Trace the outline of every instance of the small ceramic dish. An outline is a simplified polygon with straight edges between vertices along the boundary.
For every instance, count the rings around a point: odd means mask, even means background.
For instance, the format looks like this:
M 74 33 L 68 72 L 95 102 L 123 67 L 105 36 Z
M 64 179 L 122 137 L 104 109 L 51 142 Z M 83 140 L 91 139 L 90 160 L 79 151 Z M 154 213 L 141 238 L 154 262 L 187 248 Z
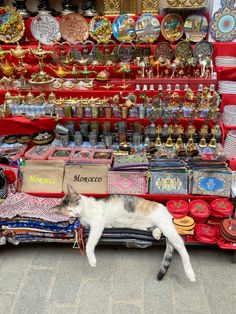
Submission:
M 80 148 L 82 149 L 75 149 L 72 153 L 70 160 L 70 161 L 79 162 L 87 163 L 91 163 L 92 154 L 94 150 L 92 149 Z
M 17 142 L 17 135 L 13 135 L 15 134 L 11 135 L 8 135 L 4 137 L 3 141 L 7 144 L 13 144 Z
M 27 134 L 20 134 L 19 136 L 18 134 L 17 140 L 19 143 L 26 144 L 30 142 L 31 140 L 31 135 Z

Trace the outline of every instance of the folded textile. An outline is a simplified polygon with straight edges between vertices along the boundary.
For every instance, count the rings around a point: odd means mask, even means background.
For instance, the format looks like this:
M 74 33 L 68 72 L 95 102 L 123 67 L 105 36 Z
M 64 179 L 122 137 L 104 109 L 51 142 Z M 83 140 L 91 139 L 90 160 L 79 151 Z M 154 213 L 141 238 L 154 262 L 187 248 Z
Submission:
M 0 219 L 11 219 L 18 216 L 20 217 L 35 218 L 50 222 L 59 222 L 68 221 L 69 217 L 63 215 L 56 212 L 56 210 L 54 207 L 61 203 L 61 198 L 48 198 L 32 196 L 25 193 L 16 193 L 8 196 L 6 200 L 0 206 Z

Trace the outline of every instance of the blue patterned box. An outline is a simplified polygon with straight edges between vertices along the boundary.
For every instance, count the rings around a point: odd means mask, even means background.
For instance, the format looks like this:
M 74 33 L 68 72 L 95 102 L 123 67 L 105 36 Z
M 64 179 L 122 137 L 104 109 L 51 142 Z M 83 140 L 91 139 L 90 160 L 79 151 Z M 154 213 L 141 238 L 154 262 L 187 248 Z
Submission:
M 152 194 L 173 194 L 184 195 L 188 194 L 188 173 L 184 171 L 185 172 L 177 172 L 157 171 L 151 171 L 151 174 L 149 184 L 149 193 Z
M 220 171 L 204 170 L 193 170 L 192 179 L 192 194 L 211 195 L 227 197 L 230 197 L 231 190 L 232 172 L 231 170 Z

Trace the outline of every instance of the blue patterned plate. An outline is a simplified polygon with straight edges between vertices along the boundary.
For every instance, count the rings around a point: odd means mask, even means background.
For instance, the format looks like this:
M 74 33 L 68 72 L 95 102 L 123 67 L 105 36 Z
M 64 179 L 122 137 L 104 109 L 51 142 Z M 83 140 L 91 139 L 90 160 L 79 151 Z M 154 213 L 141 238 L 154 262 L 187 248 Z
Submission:
M 132 41 L 134 40 L 136 36 L 135 29 L 135 23 L 134 19 L 126 14 L 124 14 L 115 18 L 112 25 L 112 31 L 114 36 L 117 40 L 121 42 L 126 41 Z
M 211 34 L 213 38 L 217 41 L 222 42 L 228 42 L 233 41 L 236 37 L 236 10 L 234 6 L 235 2 L 235 0 L 222 0 L 221 2 L 222 6 L 219 10 L 215 12 L 211 20 L 210 29 Z
M 154 15 L 150 14 L 145 14 L 141 16 L 140 16 L 136 22 L 135 29 L 138 40 L 143 41 L 148 41 L 152 43 L 153 42 L 157 39 L 160 33 L 160 24 L 158 20 Z

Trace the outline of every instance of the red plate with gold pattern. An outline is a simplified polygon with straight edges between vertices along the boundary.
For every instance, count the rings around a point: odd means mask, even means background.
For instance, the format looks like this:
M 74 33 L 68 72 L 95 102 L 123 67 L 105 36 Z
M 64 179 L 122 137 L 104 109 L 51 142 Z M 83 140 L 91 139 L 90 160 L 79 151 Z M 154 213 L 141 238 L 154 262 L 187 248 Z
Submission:
M 89 36 L 89 27 L 87 22 L 85 18 L 80 15 L 76 13 L 72 13 L 64 16 L 62 18 L 60 22 L 60 31 L 62 38 L 69 42 L 73 44 L 79 41 L 86 41 Z

